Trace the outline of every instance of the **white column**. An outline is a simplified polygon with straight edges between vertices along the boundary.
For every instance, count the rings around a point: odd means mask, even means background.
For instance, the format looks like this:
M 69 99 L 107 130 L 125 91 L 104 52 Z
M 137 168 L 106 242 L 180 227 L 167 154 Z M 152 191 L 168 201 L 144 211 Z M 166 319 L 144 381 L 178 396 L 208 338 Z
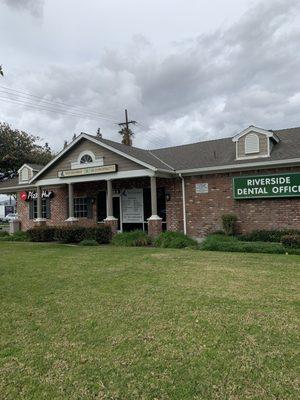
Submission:
M 116 220 L 116 219 L 113 215 L 113 193 L 112 184 L 112 180 L 107 180 L 107 215 L 105 220 L 107 221 L 112 220 Z
M 66 221 L 70 222 L 77 221 L 77 218 L 74 217 L 74 190 L 73 185 L 74 184 L 70 183 L 68 185 L 68 200 L 69 216 L 67 220 Z
M 36 190 L 37 196 L 37 219 L 38 221 L 42 220 L 42 191 L 40 186 L 37 186 Z
M 156 178 L 155 176 L 151 176 L 150 178 L 151 192 L 151 210 L 152 214 L 149 220 L 161 220 L 161 219 L 157 214 L 157 191 Z

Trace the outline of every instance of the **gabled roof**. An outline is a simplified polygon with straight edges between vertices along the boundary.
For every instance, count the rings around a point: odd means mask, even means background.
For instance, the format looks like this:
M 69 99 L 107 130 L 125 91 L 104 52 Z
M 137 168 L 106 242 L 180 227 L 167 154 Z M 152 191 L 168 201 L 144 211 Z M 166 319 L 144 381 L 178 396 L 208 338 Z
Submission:
M 251 132 L 253 132 L 263 134 L 270 138 L 274 139 L 275 142 L 278 142 L 279 140 L 274 131 L 270 130 L 268 130 L 254 126 L 255 125 L 250 125 L 249 127 L 244 130 L 233 137 L 232 140 L 233 142 L 237 142 L 241 137 Z

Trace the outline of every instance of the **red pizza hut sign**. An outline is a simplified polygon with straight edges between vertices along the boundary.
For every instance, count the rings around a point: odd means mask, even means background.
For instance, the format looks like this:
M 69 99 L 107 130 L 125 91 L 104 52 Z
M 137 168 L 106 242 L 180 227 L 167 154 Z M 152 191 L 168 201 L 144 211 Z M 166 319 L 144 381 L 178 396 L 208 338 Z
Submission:
M 26 192 L 21 192 L 20 197 L 22 201 L 28 201 L 37 199 L 38 195 L 36 191 L 30 191 Z M 43 190 L 41 194 L 42 199 L 51 198 L 55 197 L 54 196 L 54 192 L 52 191 Z

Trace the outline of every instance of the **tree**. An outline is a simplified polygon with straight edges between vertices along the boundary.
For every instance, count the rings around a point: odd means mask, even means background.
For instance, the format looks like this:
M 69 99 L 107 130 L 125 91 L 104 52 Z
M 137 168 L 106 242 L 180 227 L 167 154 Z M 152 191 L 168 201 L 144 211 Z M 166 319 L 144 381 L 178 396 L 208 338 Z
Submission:
M 119 132 L 119 134 L 123 136 L 122 143 L 128 146 L 132 146 L 132 138 L 134 134 L 130 128 L 124 127 Z
M 41 139 L 38 137 L 16 129 L 12 129 L 7 123 L 0 123 L 0 180 L 4 180 L 15 177 L 19 168 L 25 163 L 32 163 L 42 165 L 46 165 L 53 157 L 51 150 L 48 144 L 43 145 L 37 144 Z

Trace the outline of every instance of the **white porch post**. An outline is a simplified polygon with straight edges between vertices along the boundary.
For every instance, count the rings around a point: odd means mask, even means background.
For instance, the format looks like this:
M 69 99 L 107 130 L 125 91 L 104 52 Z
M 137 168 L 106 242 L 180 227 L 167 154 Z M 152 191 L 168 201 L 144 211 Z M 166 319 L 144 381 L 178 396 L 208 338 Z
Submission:
M 68 202 L 69 216 L 67 220 L 65 221 L 72 222 L 77 221 L 78 219 L 74 217 L 74 192 L 73 183 L 68 183 Z
M 107 180 L 107 213 L 106 220 L 114 220 L 117 218 L 114 218 L 113 213 L 113 195 L 112 184 L 112 180 Z
M 112 180 L 107 180 L 107 203 L 106 201 L 107 207 L 107 215 L 105 220 L 104 221 L 105 224 L 110 226 L 113 234 L 116 234 L 118 230 L 118 219 L 113 216 L 113 197 Z
M 155 175 L 150 177 L 151 197 L 151 211 L 152 215 L 151 216 L 148 220 L 148 232 L 150 236 L 156 236 L 160 234 L 162 230 L 162 218 L 161 218 L 156 214 L 158 214 L 157 209 L 157 188 L 156 179 Z
M 42 220 L 42 191 L 40 186 L 37 186 L 36 190 L 37 196 L 37 220 L 40 221 Z
M 151 192 L 151 212 L 152 214 L 150 218 L 148 219 L 153 220 L 161 220 L 161 219 L 157 214 L 157 191 L 156 178 L 155 176 L 151 176 L 150 178 Z
M 37 226 L 42 226 L 46 224 L 46 219 L 42 218 L 42 190 L 41 186 L 37 186 L 36 189 L 37 198 L 36 196 L 37 204 L 37 218 L 33 221 L 39 225 Z

